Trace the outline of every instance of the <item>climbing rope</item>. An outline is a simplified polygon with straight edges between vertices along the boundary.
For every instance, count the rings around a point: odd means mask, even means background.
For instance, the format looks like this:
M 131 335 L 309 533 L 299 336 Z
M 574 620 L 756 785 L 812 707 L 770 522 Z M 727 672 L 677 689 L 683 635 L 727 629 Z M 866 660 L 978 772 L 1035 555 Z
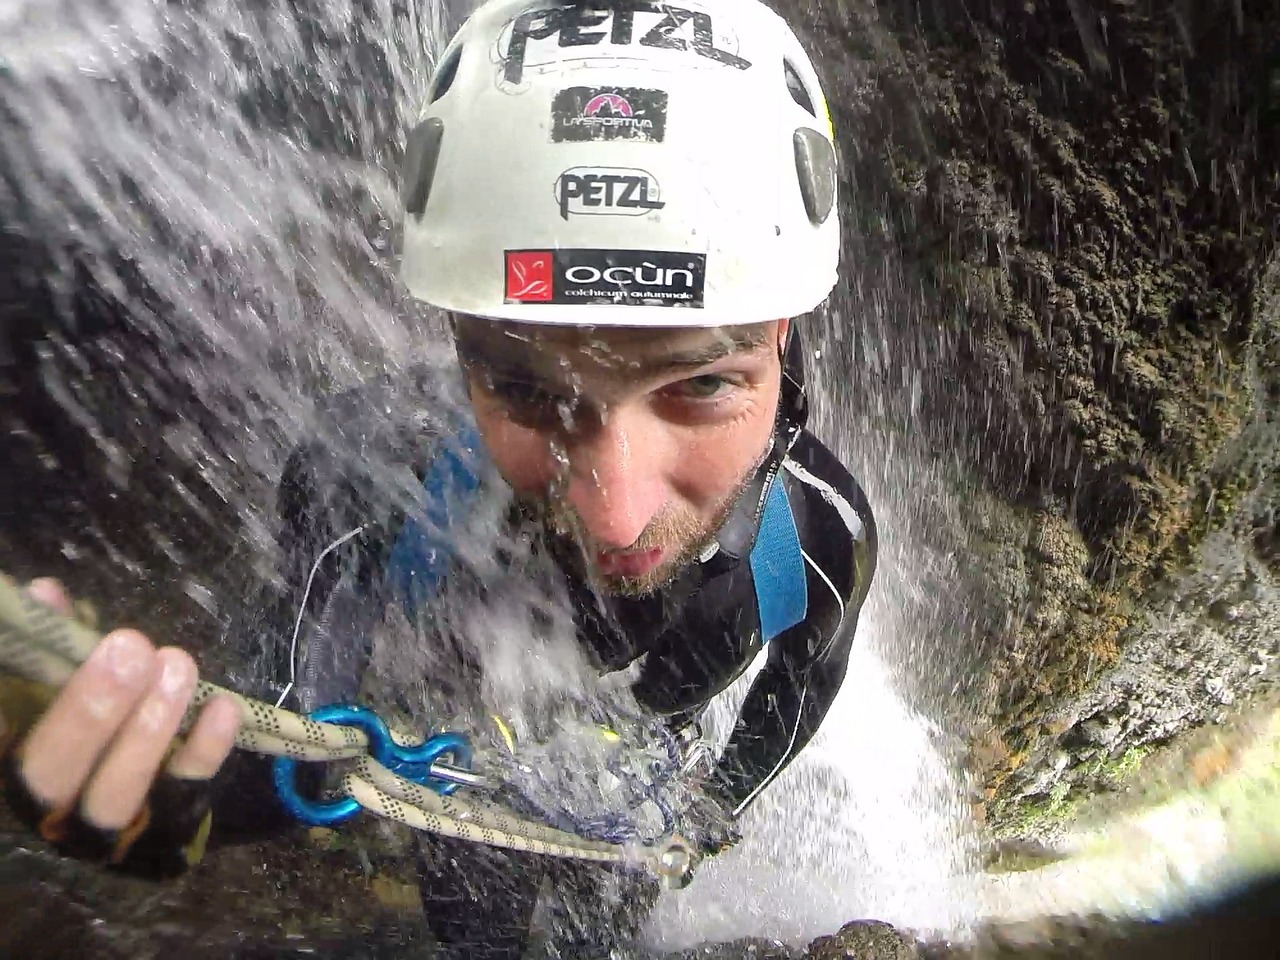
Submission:
M 304 823 L 338 823 L 362 809 L 421 830 L 503 848 L 565 858 L 640 865 L 652 870 L 667 886 L 682 886 L 691 874 L 693 854 L 681 838 L 671 833 L 655 843 L 614 842 L 586 837 L 523 817 L 489 799 L 454 796 L 459 786 L 494 786 L 468 770 L 471 758 L 470 744 L 460 734 L 440 734 L 416 745 L 391 732 L 373 712 L 357 707 L 327 707 L 308 717 L 246 697 L 201 680 L 180 729 L 187 732 L 203 704 L 220 695 L 232 698 L 240 709 L 242 722 L 235 744 L 241 749 L 278 758 L 273 772 L 283 800 Z M 61 687 L 88 657 L 101 637 L 90 629 L 34 600 L 9 578 L 0 573 L 0 668 L 34 682 Z M 352 770 L 342 778 L 343 799 L 321 803 L 302 800 L 291 787 L 297 761 L 355 760 Z
M 536 744 L 516 758 L 499 757 L 494 760 L 504 766 L 504 782 L 513 788 L 512 804 L 522 812 L 575 834 L 610 843 L 623 844 L 676 832 L 677 779 L 681 766 L 681 747 L 674 733 L 663 723 L 628 724 L 624 729 L 637 728 L 625 737 L 598 719 L 563 723 L 561 733 L 549 743 Z M 567 768 L 601 769 L 598 778 L 590 778 L 584 789 L 576 790 L 561 777 L 548 774 Z M 607 756 L 600 765 L 601 752 Z

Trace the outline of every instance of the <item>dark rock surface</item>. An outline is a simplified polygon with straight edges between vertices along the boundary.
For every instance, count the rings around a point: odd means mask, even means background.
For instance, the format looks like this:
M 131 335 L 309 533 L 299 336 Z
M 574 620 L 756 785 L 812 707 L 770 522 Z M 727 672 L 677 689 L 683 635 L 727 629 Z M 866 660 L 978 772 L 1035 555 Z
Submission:
M 837 303 L 823 362 L 852 371 L 854 391 L 822 414 L 827 425 L 853 415 L 874 451 L 895 451 L 909 470 L 873 463 L 919 499 L 896 535 L 917 545 L 905 558 L 946 609 L 921 612 L 907 670 L 932 708 L 973 722 L 974 765 L 997 803 L 1051 787 L 1043 778 L 1065 751 L 1068 770 L 1212 719 L 1234 696 L 1273 675 L 1280 575 L 1273 546 L 1278 500 L 1276 424 L 1280 402 L 1280 307 L 1274 262 L 1280 194 L 1277 10 L 1272 3 L 986 2 L 870 5 L 853 1 L 805 6 L 801 19 L 822 53 L 844 150 L 850 289 Z

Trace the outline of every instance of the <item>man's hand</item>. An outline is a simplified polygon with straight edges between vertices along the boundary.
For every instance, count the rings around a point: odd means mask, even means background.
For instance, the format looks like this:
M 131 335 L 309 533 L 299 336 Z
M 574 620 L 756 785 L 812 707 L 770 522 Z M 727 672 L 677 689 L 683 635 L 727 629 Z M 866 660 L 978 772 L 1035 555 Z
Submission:
M 230 752 L 240 722 L 238 706 L 228 697 L 220 697 L 206 704 L 182 745 L 169 756 L 170 747 L 195 690 L 198 672 L 190 655 L 175 647 L 155 649 L 146 636 L 134 630 L 118 630 L 107 635 L 53 699 L 49 707 L 19 745 L 14 768 L 31 800 L 49 815 L 75 815 L 94 830 L 113 835 L 135 823 L 143 811 L 152 785 L 162 771 L 182 780 L 206 780 L 214 775 Z M 72 603 L 58 582 L 42 578 L 29 584 L 28 595 L 70 616 Z M 0 734 L 6 732 L 0 717 Z

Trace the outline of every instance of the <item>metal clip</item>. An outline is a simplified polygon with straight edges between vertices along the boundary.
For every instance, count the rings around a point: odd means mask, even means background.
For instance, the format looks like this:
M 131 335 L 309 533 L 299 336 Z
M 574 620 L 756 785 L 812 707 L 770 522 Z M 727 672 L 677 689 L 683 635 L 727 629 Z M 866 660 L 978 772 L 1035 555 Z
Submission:
M 329 705 L 309 713 L 310 719 L 359 728 L 366 733 L 369 743 L 369 755 L 380 764 L 405 779 L 444 795 L 452 794 L 461 785 L 488 786 L 469 770 L 472 759 L 472 749 L 466 737 L 459 733 L 449 732 L 434 735 L 420 745 L 402 746 L 394 741 L 387 726 L 377 714 L 367 708 L 351 705 Z M 272 765 L 273 779 L 277 794 L 286 810 L 302 823 L 313 826 L 332 826 L 350 819 L 360 811 L 360 805 L 349 795 L 332 801 L 315 801 L 302 797 L 297 791 L 295 777 L 298 760 L 288 757 L 277 757 Z M 447 755 L 455 762 L 451 765 L 441 762 Z
M 687 780 L 702 774 L 709 773 L 714 764 L 711 746 L 704 737 L 701 725 L 694 719 L 677 733 L 680 746 L 680 760 L 679 771 L 680 777 Z
M 670 890 L 685 888 L 692 881 L 693 871 L 697 858 L 693 850 L 683 838 L 674 834 L 667 840 L 663 849 L 657 854 L 653 865 L 653 869 L 663 888 Z

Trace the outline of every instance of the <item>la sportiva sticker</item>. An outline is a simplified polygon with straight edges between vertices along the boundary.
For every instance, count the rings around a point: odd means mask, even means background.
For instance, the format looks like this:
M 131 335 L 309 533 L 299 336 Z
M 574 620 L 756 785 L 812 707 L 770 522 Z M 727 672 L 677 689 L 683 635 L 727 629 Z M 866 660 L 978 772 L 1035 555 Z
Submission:
M 576 249 L 506 251 L 505 303 L 515 303 L 648 305 L 699 308 L 703 306 L 706 255 L 663 251 Z
M 593 3 L 567 2 L 522 13 L 503 30 L 498 43 L 498 55 L 503 65 L 503 80 L 509 84 L 521 84 L 526 68 L 535 68 L 562 61 L 621 55 L 608 47 L 623 48 L 633 45 L 690 54 L 690 65 L 711 65 L 746 70 L 753 64 L 738 54 L 738 37 L 730 31 L 718 29 L 708 13 L 655 0 L 599 0 Z
M 571 87 L 557 91 L 552 101 L 550 138 L 552 142 L 579 142 L 621 140 L 649 142 L 663 142 L 666 129 L 668 97 L 667 91 L 625 87 Z

